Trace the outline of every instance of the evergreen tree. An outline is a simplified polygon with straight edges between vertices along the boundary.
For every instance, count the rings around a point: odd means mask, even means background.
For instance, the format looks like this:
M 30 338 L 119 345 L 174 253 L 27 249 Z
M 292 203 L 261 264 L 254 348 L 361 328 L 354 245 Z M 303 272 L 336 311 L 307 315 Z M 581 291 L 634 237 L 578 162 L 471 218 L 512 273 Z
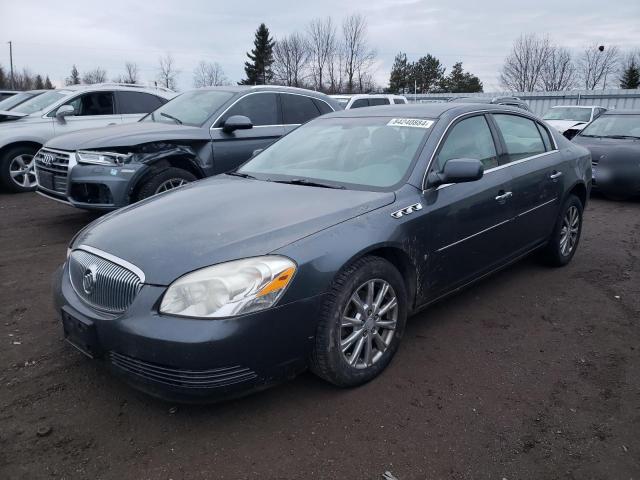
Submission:
M 620 82 L 620 88 L 625 89 L 638 89 L 640 86 L 640 65 L 637 64 L 635 58 L 632 58 L 627 65 L 624 70 L 621 77 Z
M 450 73 L 442 79 L 440 87 L 443 92 L 464 93 L 468 93 L 483 92 L 483 86 L 478 77 L 468 72 L 464 72 L 462 65 L 462 62 L 457 62 L 452 68 Z
M 406 54 L 400 51 L 396 56 L 391 70 L 388 91 L 391 93 L 406 93 L 412 90 L 413 84 L 411 77 L 412 75 L 412 64 L 408 62 Z
M 76 85 L 81 83 L 80 76 L 80 75 L 75 64 L 74 64 L 71 71 L 71 76 L 66 79 L 66 85 Z
M 0 88 L 7 88 L 9 83 L 6 75 L 2 66 L 0 66 Z
M 54 89 L 54 87 L 48 76 L 46 76 L 44 83 L 44 88 L 47 89 Z
M 240 84 L 245 85 L 262 85 L 270 83 L 273 77 L 273 72 L 271 68 L 273 61 L 273 49 L 276 42 L 270 36 L 268 28 L 263 22 L 255 32 L 254 47 L 246 56 L 251 60 L 245 63 L 245 71 L 247 78 L 241 81 Z
M 432 91 L 437 88 L 441 81 L 445 70 L 438 59 L 431 55 L 428 54 L 414 63 L 412 68 L 413 78 L 417 85 L 417 91 L 420 93 L 426 93 Z
M 34 89 L 44 89 L 44 82 L 42 76 L 39 74 L 37 74 L 34 81 Z

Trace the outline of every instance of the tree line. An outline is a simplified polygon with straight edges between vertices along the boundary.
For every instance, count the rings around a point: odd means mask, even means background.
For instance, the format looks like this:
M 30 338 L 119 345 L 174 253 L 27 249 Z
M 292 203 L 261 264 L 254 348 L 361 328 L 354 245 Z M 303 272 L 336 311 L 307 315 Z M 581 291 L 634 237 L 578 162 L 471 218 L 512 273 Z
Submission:
M 29 69 L 25 68 L 20 71 L 14 72 L 12 80 L 10 72 L 5 71 L 2 65 L 0 65 L 0 89 L 28 90 L 37 89 L 53 89 L 54 87 L 48 76 L 43 76 L 40 74 L 33 74 Z
M 582 88 L 587 90 L 604 89 L 608 86 L 612 88 L 635 89 L 640 88 L 640 51 L 633 51 L 623 55 L 617 46 L 608 46 L 595 44 L 586 46 L 575 55 L 568 48 L 555 44 L 547 36 L 541 37 L 534 34 L 525 34 L 516 39 L 502 67 L 499 79 L 502 86 L 511 91 L 523 92 L 568 90 Z

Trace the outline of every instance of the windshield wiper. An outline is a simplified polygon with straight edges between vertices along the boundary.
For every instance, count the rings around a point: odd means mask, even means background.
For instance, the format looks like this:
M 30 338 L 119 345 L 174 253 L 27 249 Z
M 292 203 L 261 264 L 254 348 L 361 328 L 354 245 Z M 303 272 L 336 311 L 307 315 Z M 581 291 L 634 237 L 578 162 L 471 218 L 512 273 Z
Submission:
M 604 138 L 623 139 L 640 139 L 640 137 L 632 135 L 609 135 Z
M 160 115 L 164 117 L 168 118 L 175 121 L 177 124 L 182 125 L 183 123 L 181 120 L 169 114 L 164 112 L 160 112 Z
M 235 176 L 243 178 L 252 179 L 256 179 L 256 177 L 249 174 L 236 171 L 230 171 L 232 172 L 227 172 L 226 175 Z
M 317 187 L 325 188 L 338 189 L 345 189 L 345 187 L 340 185 L 334 185 L 315 181 L 304 178 L 296 178 L 288 180 L 274 180 L 275 183 L 280 183 L 298 185 Z

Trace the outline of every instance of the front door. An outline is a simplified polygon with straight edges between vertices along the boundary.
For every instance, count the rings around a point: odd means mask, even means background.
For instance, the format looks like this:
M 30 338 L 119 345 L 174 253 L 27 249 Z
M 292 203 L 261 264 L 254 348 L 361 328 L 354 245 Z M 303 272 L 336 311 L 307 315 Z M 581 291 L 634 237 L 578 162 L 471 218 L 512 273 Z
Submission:
M 256 92 L 244 96 L 227 110 L 211 129 L 211 135 L 213 146 L 214 174 L 227 172 L 236 168 L 251 157 L 252 153 L 256 150 L 265 148 L 284 134 L 277 94 L 272 92 Z M 234 115 L 242 115 L 248 117 L 252 122 L 254 128 L 243 130 L 236 130 L 232 132 L 226 132 L 222 129 L 225 120 Z

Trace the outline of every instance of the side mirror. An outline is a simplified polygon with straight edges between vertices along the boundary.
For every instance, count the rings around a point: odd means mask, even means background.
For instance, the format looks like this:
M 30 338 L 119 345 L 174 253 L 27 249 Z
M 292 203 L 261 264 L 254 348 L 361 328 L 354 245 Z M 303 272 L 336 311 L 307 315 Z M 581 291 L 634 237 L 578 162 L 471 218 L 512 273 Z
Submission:
M 259 149 L 257 149 L 253 150 L 251 157 L 252 158 L 256 156 L 264 150 L 261 148 Z
M 224 123 L 222 128 L 225 133 L 230 133 L 236 130 L 241 130 L 254 128 L 251 121 L 248 117 L 241 115 L 233 115 L 228 118 Z
M 481 161 L 474 159 L 452 159 L 447 162 L 441 172 L 431 172 L 428 177 L 428 187 L 436 187 L 443 184 L 471 182 L 482 178 L 484 171 L 484 167 Z
M 60 107 L 56 111 L 55 115 L 58 120 L 63 121 L 64 121 L 64 117 L 69 116 L 75 115 L 75 110 L 73 106 L 69 105 L 64 105 Z

